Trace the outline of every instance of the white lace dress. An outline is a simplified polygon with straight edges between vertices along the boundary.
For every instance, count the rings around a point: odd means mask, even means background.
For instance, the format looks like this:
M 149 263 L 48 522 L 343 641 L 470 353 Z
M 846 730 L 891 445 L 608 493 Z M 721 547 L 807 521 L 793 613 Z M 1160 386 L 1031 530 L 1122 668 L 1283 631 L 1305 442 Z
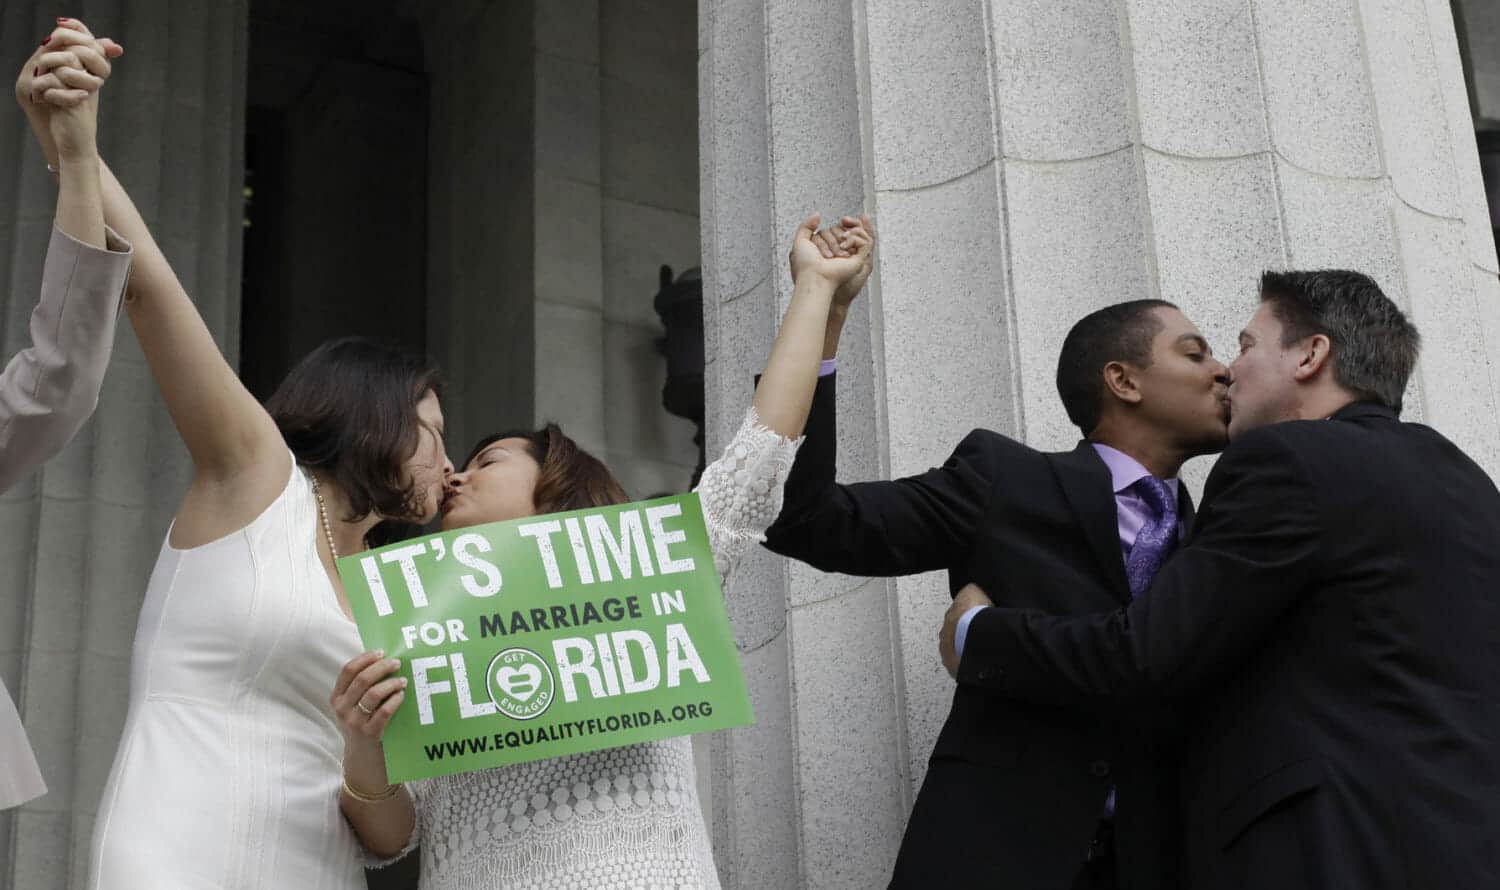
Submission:
M 518 890 L 568 888 L 607 890 L 670 890 L 720 887 L 699 802 L 690 738 L 678 738 L 408 783 L 417 805 L 416 828 L 404 852 L 421 845 L 420 890 Z M 782 489 L 800 441 L 787 440 L 763 426 L 752 409 L 722 457 L 706 467 L 698 489 L 721 584 L 746 550 L 762 540 L 764 532 L 781 510 Z

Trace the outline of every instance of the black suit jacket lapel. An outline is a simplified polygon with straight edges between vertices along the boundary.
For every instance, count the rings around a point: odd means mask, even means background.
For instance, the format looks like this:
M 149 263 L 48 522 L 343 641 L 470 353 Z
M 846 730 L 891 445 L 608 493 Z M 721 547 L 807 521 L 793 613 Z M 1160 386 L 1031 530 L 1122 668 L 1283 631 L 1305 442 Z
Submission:
M 1087 541 L 1117 598 L 1123 603 L 1131 601 L 1119 536 L 1118 511 L 1113 492 L 1112 479 L 1108 468 L 1089 443 L 1083 441 L 1073 452 L 1047 454 L 1067 499 L 1083 529 Z
M 1179 476 L 1178 495 L 1178 509 L 1180 532 L 1178 545 L 1180 546 L 1186 543 L 1192 533 L 1195 516 L 1195 507 L 1190 493 L 1185 483 L 1181 481 Z

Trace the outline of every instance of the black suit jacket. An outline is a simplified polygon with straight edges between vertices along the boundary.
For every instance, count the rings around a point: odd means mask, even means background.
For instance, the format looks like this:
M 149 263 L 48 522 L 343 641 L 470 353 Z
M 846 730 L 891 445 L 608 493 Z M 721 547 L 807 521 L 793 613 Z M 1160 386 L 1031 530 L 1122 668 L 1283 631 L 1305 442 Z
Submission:
M 990 431 L 976 430 L 966 436 L 942 467 L 894 482 L 835 484 L 834 376 L 819 380 L 803 445 L 786 484 L 784 512 L 767 533 L 767 547 L 827 571 L 883 577 L 946 569 L 952 591 L 974 580 L 1001 602 L 1060 615 L 1086 614 L 1120 606 L 1129 600 L 1110 473 L 1086 442 L 1073 452 L 1044 454 Z M 1103 715 L 1074 713 L 1054 705 L 1008 701 L 971 686 L 959 686 L 936 745 L 901 848 L 892 887 L 1068 889 L 1081 868 L 1110 786 L 1118 786 L 1116 819 L 1122 886 L 1126 890 L 1161 890 L 1172 885 L 1175 757 L 1163 735 Z M 1184 491 L 1180 514 L 1191 519 L 1192 506 Z
M 1210 477 L 1194 535 L 1128 610 L 1068 620 L 1008 609 L 985 610 L 970 624 L 959 682 L 1000 699 L 1116 706 L 1123 700 L 1176 699 L 1188 704 L 1181 779 L 1188 876 L 1191 886 L 1217 890 L 1327 888 L 1438 890 L 1500 886 L 1500 494 L 1482 470 L 1443 436 L 1371 403 L 1355 403 L 1325 421 L 1280 424 L 1246 433 L 1226 450 Z

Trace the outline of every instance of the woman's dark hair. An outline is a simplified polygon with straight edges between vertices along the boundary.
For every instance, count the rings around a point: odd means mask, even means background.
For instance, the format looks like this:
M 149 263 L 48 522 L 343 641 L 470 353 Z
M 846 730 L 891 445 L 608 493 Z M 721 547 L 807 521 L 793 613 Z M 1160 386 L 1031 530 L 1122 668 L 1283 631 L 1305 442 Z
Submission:
M 348 500 L 350 509 L 345 521 L 358 521 L 372 514 L 388 517 L 366 536 L 367 543 L 374 547 L 406 537 L 416 526 L 402 519 L 417 519 L 423 510 L 423 495 L 408 476 L 405 465 L 419 445 L 421 425 L 416 406 L 428 391 L 440 392 L 439 372 L 431 362 L 380 342 L 357 336 L 326 341 L 301 360 L 289 373 L 265 405 L 300 466 L 317 471 L 336 485 Z
M 501 439 L 518 438 L 526 440 L 526 450 L 541 468 L 533 498 L 539 514 L 560 512 L 625 503 L 631 499 L 603 462 L 582 449 L 554 423 L 548 423 L 543 428 L 530 431 L 509 431 L 486 436 L 475 445 L 462 465 L 465 469 L 482 451 Z

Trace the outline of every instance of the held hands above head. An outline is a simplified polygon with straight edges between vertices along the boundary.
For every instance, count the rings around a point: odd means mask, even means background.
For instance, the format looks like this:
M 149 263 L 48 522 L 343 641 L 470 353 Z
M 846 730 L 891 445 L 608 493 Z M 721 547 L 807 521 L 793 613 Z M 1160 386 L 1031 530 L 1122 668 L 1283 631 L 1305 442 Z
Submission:
M 939 650 L 942 663 L 952 677 L 956 678 L 960 662 L 960 655 L 956 642 L 957 631 L 960 620 L 969 610 L 979 607 L 988 607 L 994 604 L 981 587 L 971 582 L 963 587 L 954 598 L 944 617 L 939 633 Z
M 42 42 L 22 68 L 16 83 L 16 97 L 40 142 L 49 165 L 95 154 L 98 92 L 111 72 L 111 60 L 123 55 L 123 48 L 108 38 L 95 38 L 82 22 L 68 18 L 59 18 L 57 27 Z
M 789 254 L 791 276 L 795 285 L 803 271 L 809 269 L 837 285 L 832 306 L 837 311 L 846 310 L 867 282 L 873 266 L 874 232 L 868 213 L 857 217 L 843 216 L 839 223 L 819 231 L 821 216 L 815 213 L 799 227 Z
M 790 300 L 753 401 L 754 413 L 765 428 L 790 440 L 801 435 L 807 419 L 818 375 L 820 358 L 830 358 L 836 346 L 844 312 L 836 307 L 841 294 L 851 301 L 867 275 L 874 238 L 862 221 L 835 237 L 830 247 L 827 234 L 817 232 L 821 217 L 815 213 L 800 224 L 794 234 L 788 260 L 794 285 Z
M 843 327 L 851 304 L 866 284 L 873 268 L 874 232 L 869 214 L 862 214 L 858 217 L 843 216 L 837 224 L 811 234 L 809 239 L 825 259 L 842 258 L 853 254 L 861 261 L 857 270 L 849 277 L 837 285 L 826 314 L 823 345 L 823 359 L 832 359 L 836 357 Z M 791 274 L 795 285 L 800 269 L 795 243 L 791 258 Z M 867 249 L 854 250 L 858 244 L 869 241 Z

